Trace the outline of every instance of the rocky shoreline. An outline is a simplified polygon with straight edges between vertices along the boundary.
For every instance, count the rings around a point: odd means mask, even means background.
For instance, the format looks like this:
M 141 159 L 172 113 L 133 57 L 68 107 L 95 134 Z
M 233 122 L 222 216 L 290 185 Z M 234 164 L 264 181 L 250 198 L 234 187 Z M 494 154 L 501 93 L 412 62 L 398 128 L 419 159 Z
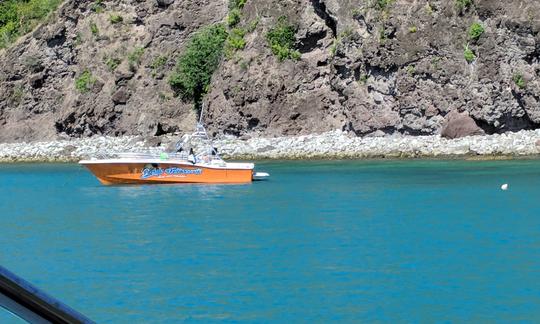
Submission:
M 289 137 L 263 138 L 258 137 L 246 138 L 225 137 L 215 140 L 214 144 L 224 158 L 234 160 L 291 159 L 368 159 L 387 158 L 391 159 L 416 158 L 498 158 L 534 157 L 540 154 L 540 130 L 511 133 L 467 137 L 449 140 L 437 135 L 431 136 L 408 136 L 358 137 L 346 132 L 336 131 L 319 134 Z M 101 157 L 123 152 L 159 153 L 170 151 L 179 137 L 166 136 L 147 139 L 139 137 L 95 137 L 79 139 L 65 139 L 56 141 L 24 143 L 0 143 L 0 162 L 6 163 L 27 162 L 72 162 L 93 157 Z

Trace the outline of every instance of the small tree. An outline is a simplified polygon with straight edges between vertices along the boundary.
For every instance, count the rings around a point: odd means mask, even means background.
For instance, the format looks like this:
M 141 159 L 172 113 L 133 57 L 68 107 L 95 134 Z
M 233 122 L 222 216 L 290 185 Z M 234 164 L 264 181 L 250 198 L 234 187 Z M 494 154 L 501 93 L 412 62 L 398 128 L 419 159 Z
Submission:
M 223 53 L 224 42 L 227 38 L 228 34 L 225 28 L 222 24 L 216 24 L 204 28 L 193 35 L 189 41 L 187 47 L 184 52 L 179 58 L 174 71 L 169 78 L 169 83 L 173 89 L 185 99 L 194 101 L 196 108 L 198 109 L 203 96 L 206 92 L 212 76 L 219 63 Z

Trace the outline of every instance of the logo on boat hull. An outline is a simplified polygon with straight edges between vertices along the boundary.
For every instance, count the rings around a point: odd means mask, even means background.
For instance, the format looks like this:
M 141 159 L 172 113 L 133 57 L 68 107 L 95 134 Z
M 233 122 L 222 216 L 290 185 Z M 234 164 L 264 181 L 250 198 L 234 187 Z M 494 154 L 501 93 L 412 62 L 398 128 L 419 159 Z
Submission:
M 188 175 L 202 175 L 202 169 L 186 169 L 175 167 L 171 167 L 166 169 L 156 168 L 143 168 L 141 175 L 141 179 L 147 179 L 155 177 L 163 178 L 166 177 L 182 177 Z

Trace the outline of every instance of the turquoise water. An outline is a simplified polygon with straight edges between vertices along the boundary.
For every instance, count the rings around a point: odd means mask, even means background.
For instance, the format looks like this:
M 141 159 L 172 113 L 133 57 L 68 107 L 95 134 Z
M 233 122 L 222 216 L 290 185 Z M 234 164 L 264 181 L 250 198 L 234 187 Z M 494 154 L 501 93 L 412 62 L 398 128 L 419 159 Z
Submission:
M 247 185 L 180 185 L 104 187 L 78 165 L 0 165 L 0 263 L 100 323 L 252 322 L 479 322 L 540 321 L 540 161 L 494 162 L 430 161 L 386 162 L 305 162 L 260 163 L 260 168 L 273 174 L 271 180 Z M 17 322 L 10 314 L 0 311 L 0 322 Z M 499 190 L 502 183 L 509 183 L 509 191 Z

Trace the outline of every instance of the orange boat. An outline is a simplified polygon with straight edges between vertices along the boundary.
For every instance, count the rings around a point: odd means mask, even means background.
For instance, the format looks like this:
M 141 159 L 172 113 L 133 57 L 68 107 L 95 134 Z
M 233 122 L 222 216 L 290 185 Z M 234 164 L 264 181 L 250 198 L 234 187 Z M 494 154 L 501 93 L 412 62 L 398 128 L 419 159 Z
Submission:
M 196 132 L 189 136 L 185 136 L 183 140 L 176 145 L 176 152 L 172 153 L 150 154 L 130 153 L 116 154 L 114 158 L 84 160 L 79 162 L 90 170 L 102 184 L 109 185 L 113 184 L 186 183 L 248 183 L 254 180 L 261 180 L 268 177 L 268 173 L 254 172 L 255 165 L 251 163 L 229 163 L 222 160 L 217 151 L 213 146 L 201 121 L 198 122 Z
M 264 178 L 266 174 L 262 173 L 254 173 L 254 163 L 229 163 L 215 159 L 208 162 L 203 162 L 191 163 L 184 159 L 173 157 L 164 158 L 162 153 L 161 157 L 145 156 L 120 156 L 119 158 L 107 159 L 85 160 L 78 162 L 90 170 L 102 184 L 108 185 L 113 184 L 133 184 L 156 183 L 247 183 L 260 178 Z

